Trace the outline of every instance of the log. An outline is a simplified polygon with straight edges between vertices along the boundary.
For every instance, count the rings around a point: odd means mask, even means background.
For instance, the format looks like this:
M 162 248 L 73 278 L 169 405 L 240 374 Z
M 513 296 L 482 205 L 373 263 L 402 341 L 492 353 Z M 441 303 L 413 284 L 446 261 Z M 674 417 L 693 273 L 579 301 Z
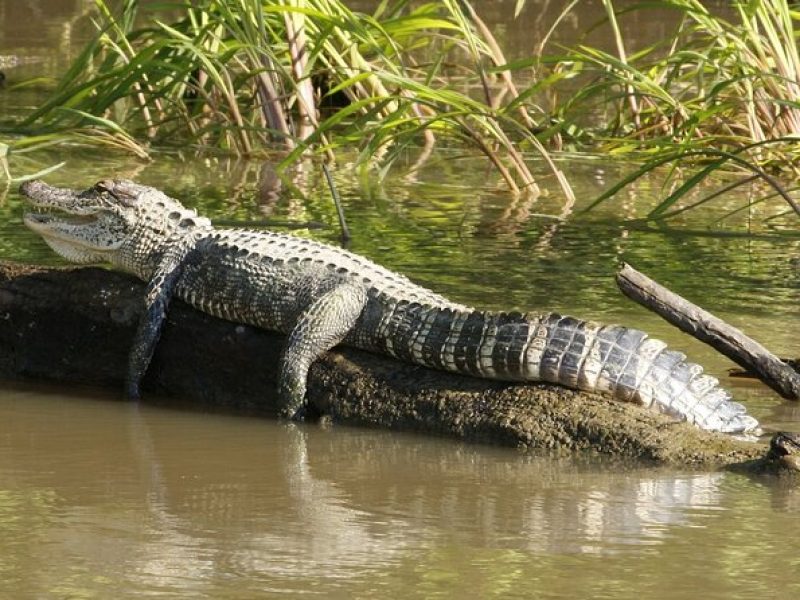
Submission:
M 616 276 L 617 285 L 625 295 L 654 312 L 683 331 L 708 344 L 747 370 L 755 373 L 758 378 L 785 398 L 793 400 L 800 400 L 800 374 L 791 365 L 784 362 L 759 343 L 745 335 L 742 331 L 728 324 L 724 321 L 664 287 L 625 263 Z
M 449 374 L 346 348 L 337 348 L 313 366 L 309 378 L 309 397 L 314 409 L 340 423 L 433 433 L 470 441 L 559 453 L 585 451 L 685 466 L 719 466 L 751 462 L 764 455 L 768 446 L 698 429 L 637 406 L 545 384 L 508 384 Z M 144 284 L 126 275 L 99 268 L 51 269 L 0 263 L 0 376 L 9 379 L 39 380 L 106 387 L 122 391 L 128 351 L 142 305 Z M 276 414 L 276 367 L 283 340 L 279 334 L 214 318 L 175 300 L 152 363 L 142 385 L 145 401 L 258 415 Z

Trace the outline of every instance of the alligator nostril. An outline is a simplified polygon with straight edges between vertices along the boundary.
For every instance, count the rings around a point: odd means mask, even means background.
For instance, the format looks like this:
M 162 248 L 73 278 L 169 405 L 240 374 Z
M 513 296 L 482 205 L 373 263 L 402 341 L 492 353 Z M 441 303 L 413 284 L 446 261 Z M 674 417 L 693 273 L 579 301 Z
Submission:
M 29 197 L 34 194 L 37 188 L 41 188 L 44 183 L 40 180 L 30 180 L 22 183 L 19 188 L 19 193 Z

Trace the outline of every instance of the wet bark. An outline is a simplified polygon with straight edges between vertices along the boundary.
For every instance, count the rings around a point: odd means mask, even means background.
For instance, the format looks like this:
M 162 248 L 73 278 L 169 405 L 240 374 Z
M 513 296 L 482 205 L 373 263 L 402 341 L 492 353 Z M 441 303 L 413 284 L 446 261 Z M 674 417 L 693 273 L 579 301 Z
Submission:
M 767 446 L 705 431 L 642 408 L 550 385 L 538 384 L 514 385 L 443 373 L 342 347 L 314 365 L 309 378 L 309 398 L 314 408 L 337 422 L 434 433 L 467 440 L 549 451 L 589 451 L 679 465 L 716 466 L 746 462 L 763 456 Z M 111 387 L 122 391 L 128 351 L 142 304 L 143 284 L 125 275 L 99 268 L 47 269 L 0 263 L 0 376 L 11 379 L 43 380 Z M 176 301 L 170 310 L 168 322 L 143 385 L 144 400 L 267 415 L 276 415 L 276 367 L 283 340 L 278 334 L 213 318 Z
M 673 325 L 711 346 L 756 376 L 784 397 L 793 400 L 800 400 L 800 374 L 790 365 L 773 354 L 766 348 L 736 328 L 659 284 L 626 264 L 617 275 L 617 284 L 625 295 L 653 311 Z

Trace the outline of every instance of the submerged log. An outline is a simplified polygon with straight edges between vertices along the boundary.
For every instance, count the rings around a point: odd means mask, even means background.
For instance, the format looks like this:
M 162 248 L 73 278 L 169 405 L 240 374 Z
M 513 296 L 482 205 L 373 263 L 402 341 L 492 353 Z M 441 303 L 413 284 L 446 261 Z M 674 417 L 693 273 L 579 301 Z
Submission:
M 617 275 L 617 284 L 624 294 L 657 314 L 683 331 L 708 344 L 747 370 L 756 374 L 761 380 L 787 399 L 800 400 L 800 374 L 794 368 L 773 354 L 766 348 L 736 328 L 659 284 L 625 263 Z
M 719 466 L 753 460 L 764 455 L 767 445 L 702 430 L 639 407 L 545 384 L 513 385 L 448 374 L 351 349 L 339 348 L 314 365 L 309 377 L 309 397 L 315 409 L 338 422 L 435 433 L 468 440 L 535 449 L 567 451 L 586 450 L 665 463 L 700 466 Z M 0 376 L 13 379 L 44 380 L 105 386 L 122 390 L 128 352 L 142 303 L 143 283 L 126 275 L 98 268 L 48 269 L 0 263 Z M 213 318 L 176 301 L 170 310 L 168 322 L 143 385 L 146 402 L 172 402 L 268 415 L 276 414 L 276 367 L 283 340 L 278 334 Z

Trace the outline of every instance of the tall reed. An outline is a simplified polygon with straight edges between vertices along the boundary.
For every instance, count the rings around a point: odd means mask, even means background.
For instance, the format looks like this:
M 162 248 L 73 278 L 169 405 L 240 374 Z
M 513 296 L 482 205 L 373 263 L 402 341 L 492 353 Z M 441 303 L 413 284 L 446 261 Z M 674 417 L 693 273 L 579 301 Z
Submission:
M 484 64 L 496 65 L 504 60 L 496 42 L 468 2 L 453 0 L 413 7 L 406 1 L 380 3 L 375 16 L 354 13 L 341 0 L 204 0 L 181 5 L 179 17 L 167 20 L 168 13 L 146 13 L 136 0 L 125 0 L 117 14 L 103 0 L 98 0 L 98 33 L 60 81 L 50 99 L 20 124 L 23 130 L 39 132 L 90 132 L 110 144 L 109 136 L 138 155 L 145 155 L 149 144 L 190 143 L 244 155 L 282 150 L 285 163 L 312 149 L 330 155 L 342 146 L 357 146 L 362 161 L 390 165 L 407 145 L 430 145 L 439 140 L 468 145 L 487 155 L 511 190 L 536 190 L 536 182 L 518 143 L 529 125 L 519 120 L 523 107 L 513 116 L 493 105 L 490 91 L 478 98 L 464 81 L 486 79 Z M 570 196 L 569 186 L 541 144 L 534 140 L 534 147 L 545 158 Z M 458 78 L 445 75 L 442 66 L 461 62 Z M 509 74 L 504 75 L 503 86 L 514 86 Z

